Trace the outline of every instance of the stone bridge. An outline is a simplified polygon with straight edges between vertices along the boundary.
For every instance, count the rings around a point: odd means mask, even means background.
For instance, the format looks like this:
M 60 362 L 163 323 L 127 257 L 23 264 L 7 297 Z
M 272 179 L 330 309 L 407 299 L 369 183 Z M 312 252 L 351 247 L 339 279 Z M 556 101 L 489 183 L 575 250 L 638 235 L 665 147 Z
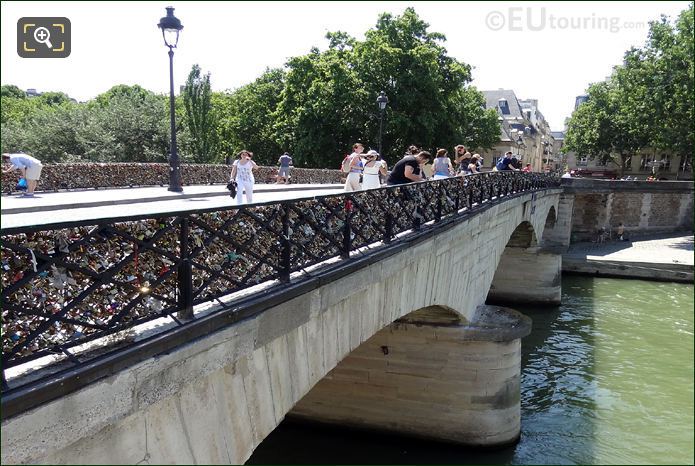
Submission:
M 517 441 L 520 431 L 519 377 L 520 369 L 520 339 L 530 331 L 530 319 L 498 304 L 520 303 L 559 304 L 561 259 L 555 246 L 568 243 L 572 212 L 563 212 L 560 188 L 549 188 L 513 193 L 481 204 L 473 215 L 460 216 L 347 261 L 350 266 L 312 277 L 312 284 L 271 295 L 273 304 L 257 313 L 130 366 L 113 371 L 78 389 L 2 421 L 2 463 L 89 464 L 242 463 L 287 415 L 331 423 L 377 429 L 476 446 L 501 445 Z

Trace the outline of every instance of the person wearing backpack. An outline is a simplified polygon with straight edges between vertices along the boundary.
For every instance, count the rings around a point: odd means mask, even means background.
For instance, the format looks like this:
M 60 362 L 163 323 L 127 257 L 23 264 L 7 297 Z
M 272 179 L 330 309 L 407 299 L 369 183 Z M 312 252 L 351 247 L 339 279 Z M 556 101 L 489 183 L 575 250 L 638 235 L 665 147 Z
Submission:
M 512 155 L 513 155 L 511 151 L 508 151 L 504 156 L 499 158 L 493 171 L 520 171 L 512 165 L 513 160 Z
M 344 160 L 340 169 L 345 173 L 347 173 L 347 178 L 345 184 L 344 191 L 347 192 L 359 191 L 361 188 L 360 183 L 360 179 L 363 169 L 363 163 L 361 157 L 362 152 L 365 150 L 361 143 L 355 143 L 353 146 L 353 153 Z

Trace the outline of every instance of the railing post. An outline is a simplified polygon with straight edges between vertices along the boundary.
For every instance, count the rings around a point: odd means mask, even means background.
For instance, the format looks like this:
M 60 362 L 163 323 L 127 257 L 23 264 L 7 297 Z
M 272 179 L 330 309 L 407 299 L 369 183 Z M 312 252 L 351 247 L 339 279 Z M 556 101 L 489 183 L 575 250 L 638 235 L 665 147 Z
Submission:
M 343 236 L 343 250 L 340 256 L 344 259 L 349 259 L 352 244 L 351 233 L 351 219 L 353 206 L 352 205 L 352 199 L 348 196 L 346 196 L 345 201 L 345 218 Z
M 394 218 L 392 213 L 388 212 L 387 211 L 385 219 L 385 227 L 384 240 L 383 238 L 384 243 L 390 243 L 392 239 L 393 235 L 393 230 Z
M 461 192 L 460 185 L 456 190 L 455 209 L 455 213 L 458 213 L 460 208 L 460 202 Z M 463 181 L 458 181 L 458 180 L 456 181 L 460 183 Z
M 487 175 L 485 179 L 480 179 L 479 186 L 480 187 L 479 192 L 479 200 L 478 205 L 482 205 L 485 199 L 485 191 L 491 181 L 490 182 L 489 176 L 491 175 Z
M 282 223 L 281 253 L 280 272 L 280 281 L 287 284 L 290 280 L 291 262 L 291 245 L 289 235 L 289 218 L 290 208 L 289 204 L 283 204 L 284 209 Z
M 420 230 L 421 226 L 421 215 L 419 211 L 420 210 L 420 206 L 416 204 L 413 217 L 413 230 Z
M 188 216 L 183 216 L 180 225 L 180 235 L 179 239 L 181 260 L 177 273 L 178 277 L 178 318 L 182 320 L 191 320 L 193 317 L 193 302 L 192 268 L 189 254 L 190 254 L 188 241 L 189 235 L 189 221 Z
M 440 182 L 437 188 L 437 207 L 436 211 L 435 222 L 440 222 L 442 217 L 442 198 L 443 194 L 442 183 L 444 182 Z

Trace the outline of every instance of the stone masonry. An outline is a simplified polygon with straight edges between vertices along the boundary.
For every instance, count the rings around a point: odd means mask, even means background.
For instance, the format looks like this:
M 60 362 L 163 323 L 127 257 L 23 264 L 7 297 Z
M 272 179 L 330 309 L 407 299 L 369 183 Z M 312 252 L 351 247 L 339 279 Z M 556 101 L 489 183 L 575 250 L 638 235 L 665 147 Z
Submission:
M 518 407 L 513 406 L 518 395 L 518 338 L 524 335 L 512 336 L 497 344 L 481 336 L 477 341 L 465 335 L 486 335 L 480 313 L 500 260 L 512 234 L 521 223 L 536 243 L 542 237 L 551 206 L 558 212 L 559 188 L 536 194 L 523 194 L 491 207 L 399 252 L 236 324 L 114 374 L 66 396 L 2 422 L 2 463 L 82 464 L 243 463 L 294 406 L 350 353 L 360 356 L 371 347 L 358 348 L 381 330 L 415 311 L 435 306 L 452 311 L 460 325 L 479 328 L 445 329 L 438 323 L 418 329 L 425 334 L 436 332 L 446 338 L 429 338 L 428 348 L 442 355 L 451 348 L 472 365 L 447 372 L 447 383 L 472 388 L 455 398 L 434 397 L 421 427 L 429 429 L 439 421 L 443 439 L 459 441 L 466 437 L 491 439 L 486 444 L 513 440 L 517 433 Z M 398 398 L 408 407 L 419 397 L 417 384 L 389 404 L 394 409 L 382 415 L 398 416 Z M 475 394 L 473 368 L 476 364 L 490 381 L 486 395 Z M 489 412 L 474 414 L 486 423 L 472 422 L 467 404 Z M 411 332 L 418 324 L 402 320 L 395 329 Z M 396 355 L 413 352 L 407 346 L 423 344 L 414 341 L 394 350 Z M 450 403 L 454 415 L 438 417 L 443 404 Z M 444 435 L 445 430 L 459 429 L 458 439 Z M 502 371 L 497 379 L 492 378 L 495 368 Z M 423 361 L 411 360 L 414 367 Z
M 665 181 L 652 182 L 638 181 L 617 181 L 582 179 L 563 180 L 564 196 L 573 196 L 572 227 L 571 242 L 596 240 L 599 230 L 603 228 L 615 234 L 619 224 L 623 223 L 626 232 L 633 237 L 641 235 L 693 230 L 693 182 Z

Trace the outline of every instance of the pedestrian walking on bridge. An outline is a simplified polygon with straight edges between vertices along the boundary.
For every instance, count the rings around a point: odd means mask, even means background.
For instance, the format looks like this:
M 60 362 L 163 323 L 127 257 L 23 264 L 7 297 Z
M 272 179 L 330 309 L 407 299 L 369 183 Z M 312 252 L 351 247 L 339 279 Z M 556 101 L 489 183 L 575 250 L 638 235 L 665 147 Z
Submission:
M 253 171 L 259 167 L 252 161 L 253 153 L 244 149 L 238 153 L 239 158 L 233 163 L 230 179 L 237 182 L 237 190 L 236 201 L 237 205 L 241 205 L 243 203 L 242 192 L 246 192 L 247 203 L 253 203 L 253 189 L 255 181 Z
M 284 152 L 280 157 L 278 161 L 279 167 L 276 183 L 279 184 L 288 184 L 290 177 L 290 170 L 293 163 L 292 158 L 288 153 L 289 152 Z M 280 182 L 282 178 L 282 183 Z

